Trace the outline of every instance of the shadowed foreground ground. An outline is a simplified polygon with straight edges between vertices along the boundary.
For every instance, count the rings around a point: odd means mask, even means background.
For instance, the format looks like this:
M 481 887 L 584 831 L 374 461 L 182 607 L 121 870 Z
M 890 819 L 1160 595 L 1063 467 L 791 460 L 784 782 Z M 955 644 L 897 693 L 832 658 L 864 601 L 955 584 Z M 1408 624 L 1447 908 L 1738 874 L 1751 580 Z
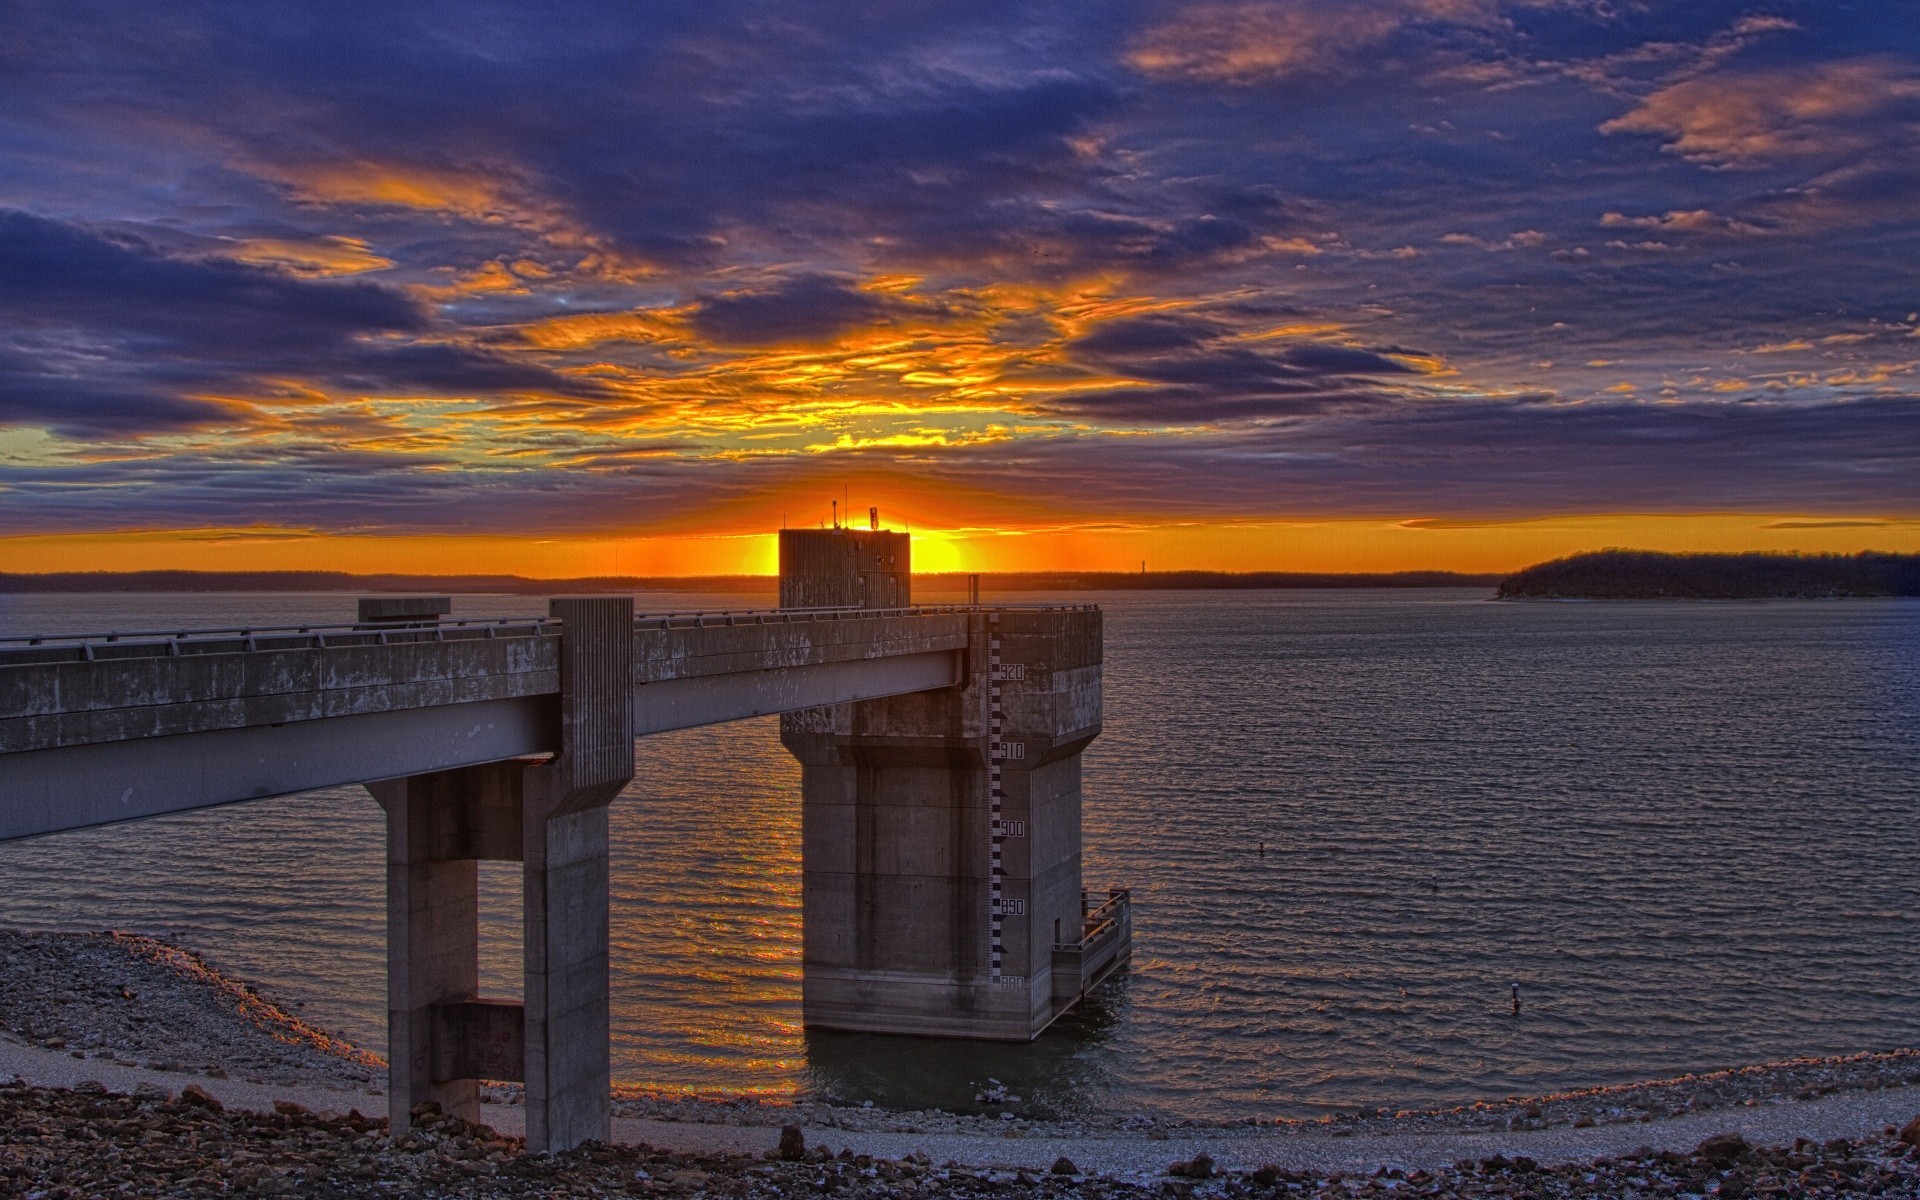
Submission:
M 1164 1179 L 1142 1184 L 1082 1175 L 1064 1158 L 1047 1173 L 937 1166 L 923 1155 L 893 1162 L 793 1145 L 755 1157 L 672 1154 L 641 1146 L 591 1146 L 559 1156 L 526 1156 L 519 1141 L 424 1110 L 418 1127 L 400 1140 L 388 1139 L 385 1122 L 358 1115 L 321 1115 L 284 1101 L 271 1114 L 231 1110 L 195 1086 L 176 1095 L 148 1085 L 135 1094 L 112 1094 L 99 1084 L 48 1088 L 0 1083 L 0 1194 L 46 1200 L 107 1196 L 293 1195 L 324 1200 L 335 1197 L 774 1196 L 904 1197 L 1453 1196 L 1467 1197 L 1920 1196 L 1920 1121 L 1903 1136 L 1757 1150 L 1733 1134 L 1709 1139 L 1691 1153 L 1651 1152 L 1554 1167 L 1502 1156 L 1433 1171 L 1384 1169 L 1371 1174 L 1296 1173 L 1269 1166 L 1221 1175 L 1203 1156 L 1180 1164 Z

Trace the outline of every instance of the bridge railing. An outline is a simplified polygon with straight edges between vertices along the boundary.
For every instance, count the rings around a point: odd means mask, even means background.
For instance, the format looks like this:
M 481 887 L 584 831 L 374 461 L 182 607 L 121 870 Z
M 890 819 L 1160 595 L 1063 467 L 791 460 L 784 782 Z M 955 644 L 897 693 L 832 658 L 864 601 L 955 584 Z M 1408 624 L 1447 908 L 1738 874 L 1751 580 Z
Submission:
M 649 614 L 635 613 L 636 627 L 666 628 L 745 624 L 778 624 L 812 620 L 848 620 L 908 616 L 965 614 L 975 612 L 1040 611 L 1091 611 L 1099 609 L 1095 604 L 937 604 L 877 609 L 852 606 L 812 608 L 730 610 Z
M 559 621 L 540 616 L 491 619 L 465 619 L 440 623 L 376 624 L 366 622 L 206 629 L 129 631 L 83 634 L 10 635 L 0 638 L 0 666 L 50 662 L 93 661 L 106 659 L 283 650 L 555 635 L 559 633 Z
M 546 616 L 467 618 L 405 623 L 342 622 L 293 625 L 0 636 L 0 666 L 180 655 L 305 649 L 559 635 L 562 623 Z M 1094 611 L 1094 604 L 940 604 L 881 609 L 855 607 L 719 610 L 635 614 L 635 627 L 660 629 L 851 620 L 1000 611 Z

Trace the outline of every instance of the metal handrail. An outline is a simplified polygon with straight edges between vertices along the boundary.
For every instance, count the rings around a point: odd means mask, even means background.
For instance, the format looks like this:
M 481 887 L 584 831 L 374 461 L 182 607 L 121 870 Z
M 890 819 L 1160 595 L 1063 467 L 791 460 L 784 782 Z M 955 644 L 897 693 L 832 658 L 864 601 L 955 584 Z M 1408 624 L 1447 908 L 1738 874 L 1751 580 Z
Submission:
M 428 634 L 458 629 L 496 630 L 502 628 L 526 628 L 540 632 L 550 627 L 557 632 L 560 622 L 554 617 L 531 616 L 500 618 L 470 618 L 436 622 L 389 622 L 365 621 L 276 626 L 249 626 L 226 628 L 122 631 L 104 633 L 13 635 L 0 636 L 0 646 L 24 646 L 131 643 L 152 645 L 213 640 L 312 637 L 323 639 L 332 634 Z
M 1083 919 L 1082 935 L 1079 941 L 1071 943 L 1053 943 L 1055 951 L 1065 952 L 1084 951 L 1117 930 L 1122 910 L 1130 908 L 1131 888 L 1109 888 L 1108 899 L 1086 913 Z
M 723 620 L 725 624 L 777 624 L 810 619 L 866 619 L 882 617 L 967 614 L 977 612 L 1032 611 L 1098 611 L 1099 606 L 1092 604 L 986 604 L 972 605 L 962 604 L 920 605 L 881 609 L 872 609 L 855 606 L 711 611 L 647 614 L 635 614 L 636 625 L 651 625 L 658 628 L 668 628 L 692 622 L 697 628 L 708 621 Z

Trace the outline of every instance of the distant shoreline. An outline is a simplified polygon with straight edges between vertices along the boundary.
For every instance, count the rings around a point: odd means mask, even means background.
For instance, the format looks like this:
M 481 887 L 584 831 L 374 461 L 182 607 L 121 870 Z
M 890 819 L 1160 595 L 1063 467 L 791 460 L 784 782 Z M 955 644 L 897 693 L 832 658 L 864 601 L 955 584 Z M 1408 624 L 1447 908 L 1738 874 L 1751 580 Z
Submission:
M 238 572 L 142 571 L 116 572 L 0 573 L 0 594 L 416 592 L 471 594 L 623 593 L 664 591 L 769 594 L 777 591 L 778 577 L 753 575 L 679 576 L 592 576 L 548 579 L 509 575 L 354 574 L 343 572 L 297 571 Z M 1505 576 L 1432 571 L 1382 573 L 1196 572 L 991 572 L 979 574 L 984 591 L 1255 590 L 1496 587 Z M 969 576 L 963 572 L 915 574 L 915 587 L 934 592 L 965 592 Z
M 1714 600 L 1874 598 L 1920 596 L 1920 554 L 1671 553 L 1605 549 L 1541 563 L 1510 574 L 1437 571 L 1363 572 L 1086 571 L 984 572 L 977 576 L 984 593 L 1215 590 L 1417 589 L 1482 588 L 1502 600 Z M 0 594 L 307 593 L 377 594 L 388 593 L 554 595 L 689 592 L 771 596 L 778 590 L 776 575 L 606 576 L 539 578 L 507 574 L 355 573 L 323 571 L 208 572 L 171 571 L 0 573 Z M 965 592 L 972 576 L 962 572 L 916 573 L 913 583 L 922 596 Z

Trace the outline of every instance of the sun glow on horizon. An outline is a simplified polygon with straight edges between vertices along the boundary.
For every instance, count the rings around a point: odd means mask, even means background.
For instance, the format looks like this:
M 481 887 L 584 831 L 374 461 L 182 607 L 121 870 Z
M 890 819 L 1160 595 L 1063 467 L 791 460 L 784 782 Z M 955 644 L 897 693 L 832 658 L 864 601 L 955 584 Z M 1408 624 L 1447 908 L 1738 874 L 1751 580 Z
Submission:
M 1920 519 L 1880 517 L 1851 519 L 1787 514 L 1627 515 L 1472 521 L 1440 519 L 1138 524 L 1107 522 L 1028 528 L 930 528 L 888 521 L 912 533 L 915 573 L 1088 571 L 1224 571 L 1385 572 L 1409 570 L 1504 572 L 1577 552 L 1613 547 L 1674 551 L 1920 552 Z M 31 535 L 0 538 L 0 560 L 15 573 L 158 570 L 243 571 L 338 571 L 357 574 L 499 574 L 529 577 L 772 575 L 778 570 L 775 532 L 694 532 L 632 536 L 519 537 L 498 535 L 333 535 L 295 529 L 239 528 Z M 854 525 L 865 527 L 865 513 L 856 509 Z

